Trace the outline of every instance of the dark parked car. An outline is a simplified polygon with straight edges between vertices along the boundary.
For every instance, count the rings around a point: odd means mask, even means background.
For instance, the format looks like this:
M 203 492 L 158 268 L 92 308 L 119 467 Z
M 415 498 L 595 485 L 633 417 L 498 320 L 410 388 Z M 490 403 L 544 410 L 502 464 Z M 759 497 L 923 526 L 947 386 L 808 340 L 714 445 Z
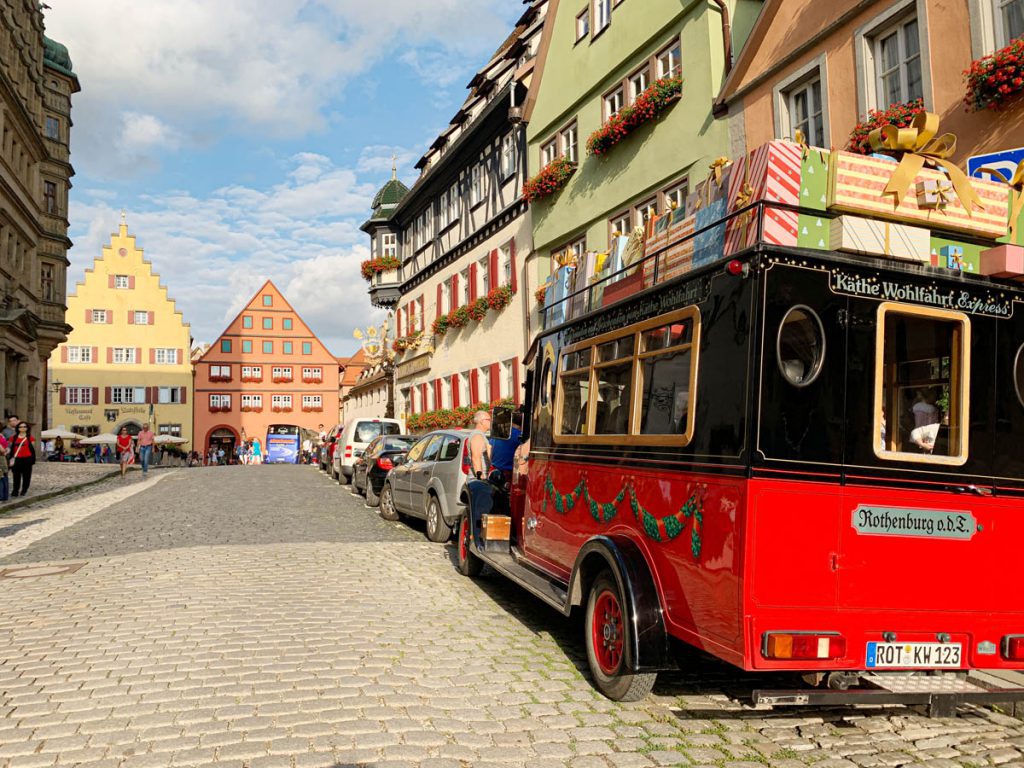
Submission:
M 378 506 L 379 496 L 387 475 L 394 466 L 394 460 L 398 457 L 404 457 L 417 440 L 417 436 L 401 435 L 380 436 L 373 440 L 353 466 L 353 489 L 365 496 L 369 506 Z
M 402 513 L 425 519 L 427 536 L 431 541 L 442 542 L 447 541 L 464 511 L 464 503 L 459 499 L 469 471 L 467 442 L 472 433 L 469 429 L 435 431 L 422 437 L 388 475 L 380 494 L 380 516 L 387 520 L 397 520 Z

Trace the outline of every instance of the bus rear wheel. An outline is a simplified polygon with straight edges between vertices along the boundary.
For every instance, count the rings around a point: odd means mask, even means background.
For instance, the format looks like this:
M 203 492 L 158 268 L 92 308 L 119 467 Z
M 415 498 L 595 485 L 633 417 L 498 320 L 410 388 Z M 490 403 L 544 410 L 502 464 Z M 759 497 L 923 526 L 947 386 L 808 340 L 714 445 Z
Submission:
M 609 570 L 600 573 L 593 583 L 589 593 L 584 627 L 588 661 L 592 679 L 602 694 L 615 701 L 637 701 L 648 695 L 653 688 L 657 675 L 653 673 L 631 673 L 626 670 L 625 660 L 627 648 L 630 638 L 626 628 L 625 602 L 617 582 Z
M 459 526 L 457 544 L 458 566 L 460 573 L 468 577 L 476 577 L 481 573 L 484 564 L 471 550 L 471 536 L 469 514 L 461 516 Z

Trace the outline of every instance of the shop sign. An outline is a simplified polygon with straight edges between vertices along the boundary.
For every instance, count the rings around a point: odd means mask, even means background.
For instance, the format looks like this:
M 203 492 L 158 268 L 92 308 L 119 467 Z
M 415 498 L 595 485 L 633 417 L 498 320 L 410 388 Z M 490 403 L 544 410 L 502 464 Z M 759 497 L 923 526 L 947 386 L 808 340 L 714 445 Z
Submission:
M 879 507 L 871 505 L 860 505 L 854 510 L 852 523 L 855 530 L 860 534 L 890 536 L 905 536 L 923 538 L 969 540 L 979 529 L 973 515 L 969 512 L 907 508 Z
M 937 284 L 921 285 L 906 282 L 896 279 L 846 272 L 840 269 L 833 269 L 830 273 L 830 288 L 835 293 L 887 301 L 911 303 L 999 318 L 1010 318 L 1013 313 L 1012 301 L 1001 294 L 997 296 L 989 291 L 960 286 L 950 287 Z
M 395 373 L 396 380 L 400 380 L 421 373 L 429 371 L 431 355 L 429 352 L 408 360 L 396 366 Z

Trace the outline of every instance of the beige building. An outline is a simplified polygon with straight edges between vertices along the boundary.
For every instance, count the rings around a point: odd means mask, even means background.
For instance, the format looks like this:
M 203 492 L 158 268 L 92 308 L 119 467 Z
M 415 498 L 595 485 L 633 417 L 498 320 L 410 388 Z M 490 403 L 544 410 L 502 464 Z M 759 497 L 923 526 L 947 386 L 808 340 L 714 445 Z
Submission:
M 47 403 L 46 362 L 71 329 L 65 322 L 65 300 L 68 240 L 67 200 L 73 169 L 69 161 L 71 96 L 81 90 L 66 47 L 44 37 L 43 15 L 36 0 L 5 0 L 0 5 L 0 124 L 2 128 L 0 151 L 0 355 L 0 397 L 5 415 L 14 414 L 36 425 L 44 425 Z

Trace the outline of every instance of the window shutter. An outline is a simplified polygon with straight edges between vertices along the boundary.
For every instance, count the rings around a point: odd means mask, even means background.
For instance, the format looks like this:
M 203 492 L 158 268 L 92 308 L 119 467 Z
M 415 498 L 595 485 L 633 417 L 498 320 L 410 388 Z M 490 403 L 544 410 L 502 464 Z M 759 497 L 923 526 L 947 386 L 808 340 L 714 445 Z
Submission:
M 85 313 L 85 323 L 87 324 L 91 324 L 92 322 L 92 310 L 86 308 Z
M 66 397 L 67 387 L 61 387 L 59 394 L 59 401 L 61 405 L 66 405 Z
M 499 273 L 498 258 L 498 250 L 495 249 L 490 252 L 489 267 L 489 284 L 491 291 L 498 286 Z
M 113 348 L 108 347 L 107 350 L 107 363 L 112 365 L 113 361 Z
M 154 312 L 150 311 L 151 312 L 148 312 L 147 324 L 150 325 L 154 325 Z
M 444 407 L 442 391 L 442 383 L 440 379 L 434 379 L 434 388 L 435 406 L 438 410 Z
M 442 308 L 443 292 L 442 285 L 440 282 L 437 286 L 436 318 L 440 318 L 442 313 Z
M 424 413 L 431 409 L 429 408 L 427 394 L 428 390 L 426 382 L 420 385 L 421 400 Z
M 105 389 L 105 404 L 111 404 L 112 400 L 112 388 L 108 386 Z
M 128 310 L 128 324 L 134 324 L 135 320 L 135 314 L 133 310 Z
M 106 314 L 106 324 L 113 324 L 113 320 L 114 318 L 112 309 L 105 310 Z
M 96 364 L 98 361 L 98 347 L 92 347 L 91 362 Z
M 477 263 L 472 263 L 469 267 L 468 280 L 469 278 L 469 299 L 470 303 L 474 302 L 477 297 Z
M 99 403 L 99 388 L 94 386 L 91 390 L 91 404 L 95 405 Z
M 495 401 L 500 399 L 501 375 L 501 367 L 499 363 L 493 363 L 490 367 L 490 400 Z
M 128 285 L 129 289 L 134 289 L 135 287 L 135 280 L 136 280 L 135 276 L 132 275 L 128 277 Z
M 187 404 L 187 387 L 180 387 L 179 390 L 180 404 Z
M 176 350 L 176 364 L 181 365 L 184 359 L 184 350 L 180 348 Z
M 68 351 L 66 347 L 62 345 L 61 350 L 61 363 L 67 363 L 68 357 Z
M 108 287 L 112 289 L 115 288 L 115 276 L 112 274 L 108 276 Z
M 155 364 L 156 362 L 155 348 L 150 348 L 149 353 L 149 364 Z
M 513 392 L 511 393 L 514 403 L 518 405 L 522 402 L 520 383 L 519 357 L 514 358 L 512 363 L 513 381 Z
M 513 293 L 517 293 L 518 286 L 516 260 L 516 245 L 514 237 L 509 243 L 510 255 L 511 289 Z
M 141 363 L 142 359 L 142 354 L 141 356 L 142 348 L 136 348 L 136 356 L 135 354 L 136 363 Z
M 451 376 L 452 403 L 452 407 L 456 408 L 460 407 L 460 392 L 459 394 L 460 385 L 458 373 Z
M 473 368 L 470 373 L 470 402 L 466 405 L 475 406 L 479 401 L 479 374 L 478 369 Z
M 458 293 L 459 288 L 458 281 L 458 274 L 454 274 L 451 279 L 451 308 L 457 308 L 459 299 L 458 298 L 459 294 Z

